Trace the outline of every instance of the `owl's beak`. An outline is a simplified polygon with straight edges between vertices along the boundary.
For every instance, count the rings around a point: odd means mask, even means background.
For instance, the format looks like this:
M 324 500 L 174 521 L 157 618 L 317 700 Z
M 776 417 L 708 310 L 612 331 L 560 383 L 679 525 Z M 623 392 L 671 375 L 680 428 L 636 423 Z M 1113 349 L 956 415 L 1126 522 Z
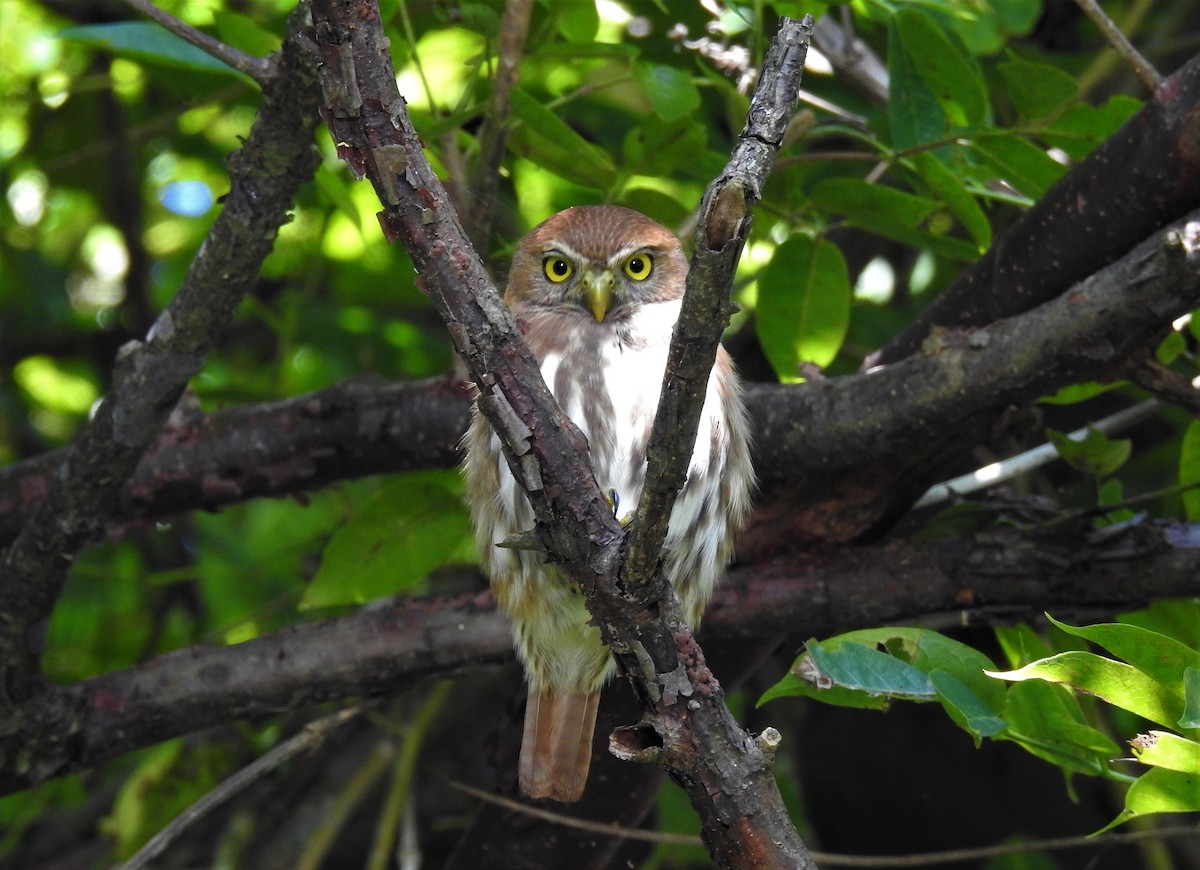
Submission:
M 593 314 L 597 322 L 603 322 L 611 306 L 615 281 L 610 271 L 605 270 L 597 273 L 589 271 L 582 276 L 582 281 L 586 306 Z

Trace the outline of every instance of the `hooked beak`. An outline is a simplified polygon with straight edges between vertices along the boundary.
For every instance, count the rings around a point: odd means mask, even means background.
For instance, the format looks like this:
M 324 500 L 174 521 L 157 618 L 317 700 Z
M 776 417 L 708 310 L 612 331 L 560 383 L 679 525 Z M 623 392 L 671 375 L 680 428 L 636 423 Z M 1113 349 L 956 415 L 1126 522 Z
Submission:
M 597 322 L 603 322 L 611 305 L 613 297 L 614 278 L 607 269 L 598 273 L 588 272 L 582 277 L 582 281 L 586 306 L 593 314 Z

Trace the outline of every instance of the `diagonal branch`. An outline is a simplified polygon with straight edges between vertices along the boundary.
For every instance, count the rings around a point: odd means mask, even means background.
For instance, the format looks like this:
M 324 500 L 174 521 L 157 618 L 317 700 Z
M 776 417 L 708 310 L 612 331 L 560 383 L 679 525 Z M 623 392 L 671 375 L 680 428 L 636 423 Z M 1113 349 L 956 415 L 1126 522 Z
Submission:
M 481 393 L 477 403 L 501 439 L 511 469 L 533 508 L 542 544 L 580 587 L 611 648 L 633 680 L 664 744 L 662 757 L 700 813 L 706 842 L 716 861 L 727 866 L 812 866 L 790 820 L 771 772 L 767 749 L 736 726 L 672 595 L 653 606 L 627 600 L 617 580 L 624 534 L 592 477 L 584 439 L 556 405 L 532 357 L 451 208 L 447 194 L 429 166 L 396 85 L 375 5 L 344 0 L 313 0 L 312 51 L 320 58 L 321 84 L 326 96 L 325 116 L 343 159 L 371 180 L 386 209 L 379 216 L 387 237 L 404 243 L 420 275 L 421 286 L 434 302 Z M 796 22 L 784 22 L 783 31 L 795 30 Z
M 646 479 L 631 534 L 623 576 L 631 595 L 637 595 L 651 580 L 664 542 L 673 504 L 684 484 L 721 335 L 733 310 L 730 298 L 734 274 L 752 222 L 751 206 L 758 200 L 794 111 L 813 25 L 810 16 L 803 22 L 784 23 L 766 56 L 739 141 L 721 176 L 709 186 L 701 205 L 694 250 L 680 317 L 673 333 L 661 395 L 648 448 Z
M 118 353 L 111 390 L 61 463 L 48 495 L 0 559 L 0 670 L 0 710 L 33 694 L 38 687 L 39 625 L 50 615 L 76 553 L 105 527 L 112 506 L 149 444 L 158 434 L 190 378 L 199 371 L 206 352 L 220 339 L 245 292 L 251 287 L 300 186 L 314 172 L 319 159 L 312 143 L 315 104 L 312 67 L 297 51 L 286 47 L 273 62 L 274 74 L 264 89 L 263 107 L 242 149 L 229 160 L 231 189 L 224 206 L 177 293 L 142 342 L 130 342 Z M 299 29 L 298 16 L 293 15 L 289 27 Z

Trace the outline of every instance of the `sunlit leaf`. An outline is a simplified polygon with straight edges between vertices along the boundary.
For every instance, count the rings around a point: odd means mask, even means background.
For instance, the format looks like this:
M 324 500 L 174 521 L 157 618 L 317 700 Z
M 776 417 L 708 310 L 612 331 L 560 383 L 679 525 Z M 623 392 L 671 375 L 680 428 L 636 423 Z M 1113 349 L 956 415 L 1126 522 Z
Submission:
M 1121 750 L 1111 739 L 1087 724 L 1076 700 L 1061 686 L 1038 681 L 1016 683 L 1007 692 L 1003 717 L 1009 726 L 1002 736 L 1017 743 L 1032 754 L 1066 770 L 1093 775 L 1105 775 L 1108 771 L 1108 760 L 1121 755 Z
M 1085 639 L 1102 647 L 1114 656 L 1137 668 L 1168 688 L 1173 688 L 1181 685 L 1185 668 L 1200 669 L 1200 652 L 1172 638 L 1157 632 L 1131 624 L 1111 623 L 1074 627 L 1048 617 L 1052 623 L 1065 632 Z
M 1137 817 L 1159 813 L 1182 813 L 1200 810 L 1200 776 L 1156 767 L 1139 777 L 1130 787 L 1126 794 L 1125 808 L 1102 832 Z
M 782 381 L 795 381 L 801 362 L 811 362 L 819 366 L 828 365 L 836 356 L 846 333 L 849 320 L 851 289 L 845 260 L 837 246 L 822 239 L 794 236 L 778 247 L 768 265 L 759 276 L 756 329 L 764 350 Z
M 1089 426 L 1085 438 L 1081 441 L 1076 440 L 1064 433 L 1049 429 L 1045 433 L 1064 461 L 1083 473 L 1099 477 L 1111 474 L 1123 465 L 1128 459 L 1132 450 L 1132 443 L 1127 439 L 1110 439 L 1094 427 Z
M 1071 651 L 1032 663 L 1014 671 L 989 673 L 997 678 L 1010 681 L 1040 680 L 1063 684 L 1099 697 L 1112 704 L 1158 724 L 1172 727 L 1179 721 L 1183 708 L 1182 697 L 1131 665 L 1087 652 Z
M 1194 775 L 1200 775 L 1200 743 L 1185 738 L 1175 733 L 1152 730 L 1129 741 L 1132 750 L 1137 759 L 1144 764 Z
M 1200 729 L 1200 670 L 1189 666 L 1184 673 L 1184 710 L 1179 722 L 1179 728 Z

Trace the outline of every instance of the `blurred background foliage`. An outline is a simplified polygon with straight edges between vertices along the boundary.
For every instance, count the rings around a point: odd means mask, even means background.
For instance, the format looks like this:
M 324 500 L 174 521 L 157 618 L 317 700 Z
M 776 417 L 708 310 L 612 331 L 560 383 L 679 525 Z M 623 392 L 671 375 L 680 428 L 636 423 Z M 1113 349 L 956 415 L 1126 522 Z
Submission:
M 748 106 L 747 87 L 779 14 L 825 13 L 857 33 L 884 60 L 891 90 L 873 93 L 839 76 L 814 52 L 804 83 L 808 95 L 764 195 L 738 277 L 730 342 L 748 378 L 795 381 L 812 362 L 834 374 L 855 370 L 1057 178 L 1136 111 L 1145 95 L 1093 27 L 1068 0 L 807 3 L 640 0 L 536 1 L 499 186 L 491 203 L 497 222 L 486 256 L 501 278 L 515 239 L 549 214 L 573 204 L 616 201 L 647 213 L 687 238 L 702 191 L 727 158 Z M 142 335 L 178 286 L 228 189 L 224 160 L 250 130 L 260 95 L 253 83 L 104 0 L 0 0 L 0 465 L 66 445 L 102 394 L 119 345 Z M 461 583 L 430 572 L 473 560 L 457 475 L 449 471 L 349 482 L 295 501 L 263 500 L 128 533 L 84 553 L 50 624 L 46 672 L 64 682 L 124 667 L 194 642 L 235 643 L 295 621 L 399 593 L 442 591 Z M 222 345 L 208 358 L 189 399 L 208 409 L 302 394 L 368 371 L 396 379 L 432 377 L 452 367 L 452 351 L 402 249 L 384 242 L 371 187 L 354 183 L 323 128 L 315 141 L 324 158 Z M 276 740 L 284 725 L 274 721 L 168 744 L 0 802 L 0 865 L 30 824 L 52 812 L 103 805 L 97 861 L 130 854 L 170 817 Z M 496 52 L 500 1 L 381 0 L 399 80 L 434 167 L 454 182 L 473 158 Z M 1164 412 L 1152 437 L 1097 473 L 1058 470 L 1047 485 L 1085 504 L 1200 479 L 1200 431 L 1180 412 Z M 159 7 L 241 49 L 261 56 L 278 48 L 294 0 L 160 0 Z M 1164 74 L 1197 51 L 1200 20 L 1193 4 L 1128 0 L 1105 8 Z M 1158 514 L 1200 520 L 1200 500 L 1172 491 L 1152 505 Z M 1183 322 L 1162 358 L 1194 375 L 1193 343 Z M 1098 397 L 1084 389 L 1084 418 L 1141 396 L 1126 386 Z M 683 866 L 698 853 L 663 848 L 656 866 Z M 232 826 L 222 841 L 236 867 L 245 847 Z M 675 793 L 663 798 L 664 819 L 687 817 Z M 417 702 L 394 714 L 409 723 Z

